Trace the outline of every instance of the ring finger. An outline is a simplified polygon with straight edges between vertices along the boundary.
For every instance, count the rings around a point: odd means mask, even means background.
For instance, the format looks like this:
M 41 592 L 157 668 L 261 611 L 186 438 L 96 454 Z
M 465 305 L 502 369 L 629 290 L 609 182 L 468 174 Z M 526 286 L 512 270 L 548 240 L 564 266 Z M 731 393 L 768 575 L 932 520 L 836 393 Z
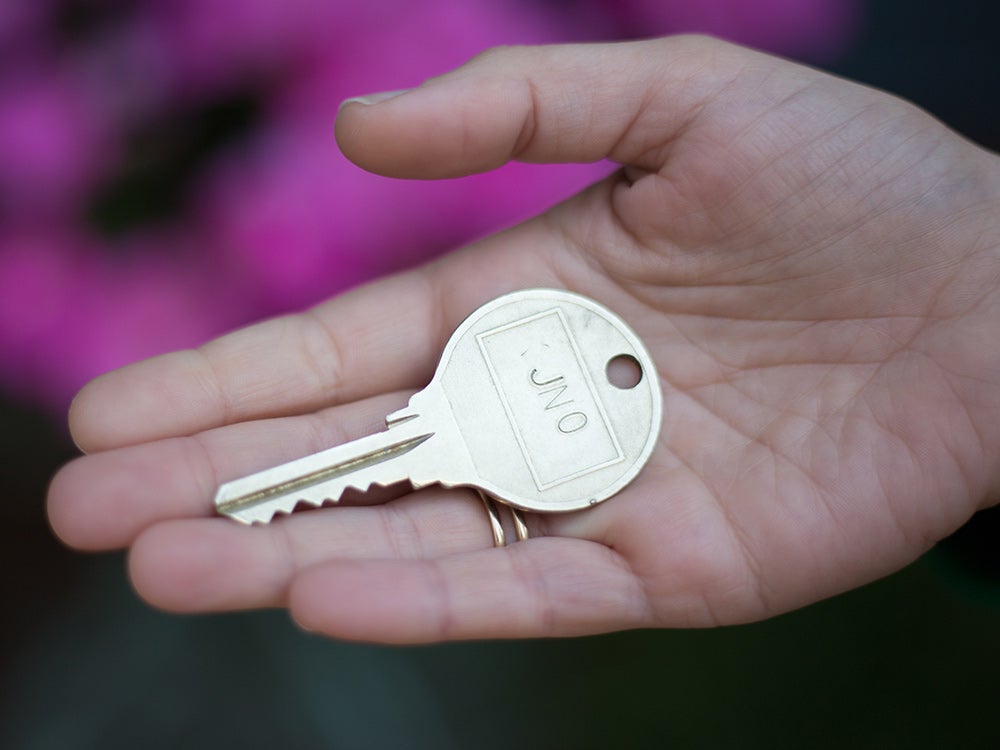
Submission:
M 221 518 L 172 520 L 158 523 L 141 534 L 131 548 L 130 571 L 137 590 L 153 604 L 166 609 L 182 611 L 220 610 L 282 605 L 289 581 L 301 570 L 336 559 L 431 559 L 489 548 L 493 543 L 488 515 L 474 491 L 430 488 L 379 505 L 329 508 L 306 511 L 247 528 Z

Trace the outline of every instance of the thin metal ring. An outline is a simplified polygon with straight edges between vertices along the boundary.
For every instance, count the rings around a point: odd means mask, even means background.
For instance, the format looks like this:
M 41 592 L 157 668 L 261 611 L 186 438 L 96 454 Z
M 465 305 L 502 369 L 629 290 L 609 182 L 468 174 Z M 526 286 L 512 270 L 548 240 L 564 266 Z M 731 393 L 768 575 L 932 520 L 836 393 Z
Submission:
M 518 541 L 526 541 L 529 537 L 529 533 L 522 511 L 512 506 L 508 506 L 514 522 L 515 530 Z
M 489 519 L 494 547 L 506 547 L 506 537 L 500 515 L 499 506 L 495 500 L 481 491 L 477 490 L 485 508 Z M 529 532 L 522 511 L 511 506 L 507 506 L 512 516 L 516 535 L 518 541 L 525 541 L 529 539 Z
M 495 547 L 504 547 L 506 543 L 505 540 L 505 534 L 499 514 L 499 510 L 495 501 L 484 493 L 477 490 L 485 508 L 489 519 L 492 533 L 493 543 Z

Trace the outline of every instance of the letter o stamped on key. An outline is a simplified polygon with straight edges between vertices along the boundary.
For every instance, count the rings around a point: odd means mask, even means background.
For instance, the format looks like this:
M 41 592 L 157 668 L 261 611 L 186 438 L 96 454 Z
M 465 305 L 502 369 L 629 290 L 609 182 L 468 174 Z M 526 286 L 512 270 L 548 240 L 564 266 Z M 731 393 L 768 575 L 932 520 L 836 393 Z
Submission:
M 557 424 L 558 430 L 564 434 L 571 434 L 577 432 L 585 427 L 588 421 L 586 414 L 579 411 L 574 411 L 561 417 Z

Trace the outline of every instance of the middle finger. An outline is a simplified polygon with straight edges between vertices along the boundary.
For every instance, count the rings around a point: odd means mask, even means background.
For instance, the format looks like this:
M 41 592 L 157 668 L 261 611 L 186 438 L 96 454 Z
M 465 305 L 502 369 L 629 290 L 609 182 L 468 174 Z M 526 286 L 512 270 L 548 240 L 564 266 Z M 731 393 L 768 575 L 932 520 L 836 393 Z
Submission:
M 219 484 L 386 428 L 384 416 L 406 404 L 409 393 L 398 392 L 365 399 L 308 415 L 246 422 L 213 429 L 193 436 L 166 439 L 85 456 L 67 465 L 55 476 L 49 492 L 49 517 L 54 530 L 66 542 L 81 549 L 102 550 L 128 546 L 148 525 L 170 519 L 210 516 L 214 514 L 213 498 Z

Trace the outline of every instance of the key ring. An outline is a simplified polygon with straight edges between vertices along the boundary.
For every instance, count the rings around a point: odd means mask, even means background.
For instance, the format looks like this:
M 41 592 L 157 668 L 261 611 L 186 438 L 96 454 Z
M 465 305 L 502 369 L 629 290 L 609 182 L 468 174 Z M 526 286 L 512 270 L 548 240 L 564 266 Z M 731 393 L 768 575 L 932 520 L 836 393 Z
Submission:
M 501 519 L 497 502 L 482 491 L 477 489 L 477 493 L 481 499 L 486 510 L 490 523 L 494 547 L 506 547 L 506 540 L 505 533 Z M 507 506 L 511 513 L 518 542 L 529 540 L 529 533 L 522 512 L 512 506 Z

